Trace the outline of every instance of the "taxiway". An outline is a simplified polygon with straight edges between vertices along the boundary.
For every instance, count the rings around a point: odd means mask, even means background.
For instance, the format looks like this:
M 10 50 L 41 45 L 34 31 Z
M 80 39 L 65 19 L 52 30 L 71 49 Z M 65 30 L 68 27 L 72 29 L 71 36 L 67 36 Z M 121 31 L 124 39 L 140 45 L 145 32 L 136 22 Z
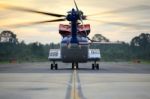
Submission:
M 71 70 L 71 64 L 59 63 L 59 70 L 50 70 L 50 63 L 48 62 L 40 62 L 38 63 L 31 63 L 9 64 L 0 64 L 0 99 L 150 99 L 150 64 L 140 64 L 124 62 L 104 62 L 100 63 L 100 70 L 91 70 L 91 63 L 83 64 L 79 64 L 80 69 L 78 70 Z

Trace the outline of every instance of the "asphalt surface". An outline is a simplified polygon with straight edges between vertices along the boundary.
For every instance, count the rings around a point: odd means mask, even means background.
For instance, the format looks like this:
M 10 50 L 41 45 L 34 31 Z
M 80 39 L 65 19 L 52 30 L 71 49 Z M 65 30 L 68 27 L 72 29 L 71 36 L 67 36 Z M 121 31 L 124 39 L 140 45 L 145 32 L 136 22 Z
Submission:
M 123 62 L 104 62 L 100 63 L 100 70 L 91 70 L 91 63 L 83 64 L 79 64 L 80 69 L 78 70 L 71 70 L 71 64 L 60 63 L 58 64 L 59 68 L 59 70 L 50 70 L 50 64 L 49 62 L 45 62 L 43 63 L 31 63 L 9 64 L 0 64 L 0 99 L 150 99 L 150 64 L 142 64 Z

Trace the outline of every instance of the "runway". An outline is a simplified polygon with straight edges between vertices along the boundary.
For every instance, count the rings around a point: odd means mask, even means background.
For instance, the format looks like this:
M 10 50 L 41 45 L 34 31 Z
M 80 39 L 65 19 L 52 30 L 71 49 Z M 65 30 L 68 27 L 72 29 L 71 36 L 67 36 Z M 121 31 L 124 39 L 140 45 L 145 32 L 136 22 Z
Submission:
M 59 63 L 59 70 L 50 70 L 50 63 L 48 62 L 40 62 L 38 63 L 31 63 L 9 64 L 0 64 L 0 99 L 150 99 L 150 64 L 140 64 L 124 62 L 104 62 L 100 63 L 100 70 L 91 70 L 91 63 L 81 64 L 79 64 L 80 69 L 78 70 L 71 70 L 71 64 Z

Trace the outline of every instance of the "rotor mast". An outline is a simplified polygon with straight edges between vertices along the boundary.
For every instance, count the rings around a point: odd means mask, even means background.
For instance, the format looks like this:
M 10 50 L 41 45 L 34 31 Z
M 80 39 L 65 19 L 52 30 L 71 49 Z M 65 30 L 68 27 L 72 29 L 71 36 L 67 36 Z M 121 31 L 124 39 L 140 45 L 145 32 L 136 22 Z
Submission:
M 77 31 L 78 33 L 77 26 L 78 23 L 77 23 L 80 18 L 78 13 L 74 8 L 69 12 L 67 13 L 69 13 L 67 17 L 67 20 L 71 22 L 71 34 L 72 38 L 71 39 L 71 43 L 78 43 L 77 36 Z

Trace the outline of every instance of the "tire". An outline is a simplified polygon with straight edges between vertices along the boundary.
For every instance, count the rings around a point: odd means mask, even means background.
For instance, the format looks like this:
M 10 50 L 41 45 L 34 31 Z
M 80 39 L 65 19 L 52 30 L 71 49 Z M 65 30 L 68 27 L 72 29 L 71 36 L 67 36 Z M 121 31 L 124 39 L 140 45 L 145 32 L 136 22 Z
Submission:
M 76 69 L 79 69 L 78 63 L 76 63 Z
M 53 70 L 53 64 L 51 64 L 51 70 Z
M 96 69 L 95 68 L 94 64 L 92 64 L 92 70 Z
M 72 70 L 74 70 L 74 63 L 72 63 Z
M 59 69 L 58 68 L 58 64 L 55 64 L 55 70 Z
M 96 69 L 99 70 L 99 64 L 96 64 Z

